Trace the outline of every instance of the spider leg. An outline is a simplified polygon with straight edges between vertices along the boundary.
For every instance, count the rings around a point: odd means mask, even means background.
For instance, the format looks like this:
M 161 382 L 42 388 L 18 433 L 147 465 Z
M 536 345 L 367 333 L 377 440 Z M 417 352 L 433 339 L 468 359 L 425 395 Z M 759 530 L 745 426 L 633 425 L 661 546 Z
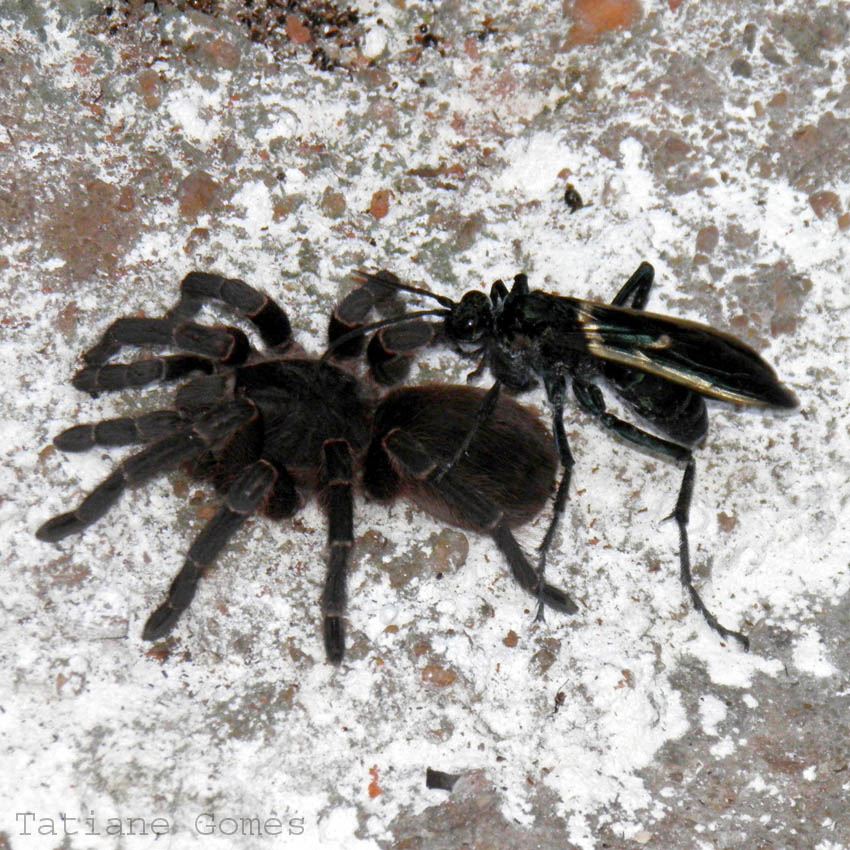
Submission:
M 225 363 L 243 363 L 252 348 L 244 332 L 234 327 L 210 327 L 174 316 L 163 318 L 121 317 L 110 325 L 98 344 L 82 356 L 90 368 L 100 367 L 112 356 L 118 353 L 124 346 L 175 347 L 185 352 Z
M 401 429 L 394 429 L 383 438 L 383 445 L 392 462 L 409 478 L 417 479 L 432 491 L 433 497 L 450 507 L 453 514 L 463 518 L 465 524 L 481 532 L 490 534 L 505 557 L 517 583 L 531 593 L 537 594 L 543 602 L 558 611 L 571 614 L 578 611 L 577 605 L 564 591 L 544 582 L 541 587 L 537 573 L 531 565 L 502 517 L 502 512 L 491 502 L 459 482 L 460 476 L 453 473 L 441 474 L 439 464 L 416 438 Z
M 382 271 L 375 274 L 356 272 L 362 285 L 343 299 L 333 312 L 328 326 L 328 342 L 332 349 L 332 357 L 346 359 L 357 356 L 362 352 L 366 333 L 354 336 L 335 347 L 335 342 L 345 336 L 349 336 L 364 324 L 372 309 L 398 292 L 399 278 L 390 272 Z M 434 337 L 434 328 L 429 322 L 413 319 L 406 321 L 400 316 L 398 322 L 378 330 L 372 337 L 367 348 L 367 357 L 372 375 L 379 384 L 392 385 L 401 382 L 409 373 L 414 351 L 430 343 Z
M 267 347 L 283 349 L 289 346 L 292 338 L 290 322 L 285 311 L 275 301 L 239 279 L 227 278 L 217 274 L 201 272 L 191 272 L 181 281 L 181 295 L 178 303 L 168 314 L 183 319 L 194 316 L 206 301 L 220 301 L 254 324 Z
M 421 320 L 413 320 L 402 324 L 381 329 L 372 337 L 367 348 L 367 354 L 370 370 L 376 381 L 383 385 L 393 385 L 404 380 L 410 372 L 414 351 L 430 343 L 434 336 L 433 325 Z
M 606 412 L 604 399 L 601 391 L 596 385 L 579 380 L 573 380 L 573 388 L 578 402 L 584 410 L 597 418 L 601 425 L 622 439 L 642 449 L 654 452 L 671 461 L 685 464 L 685 469 L 674 512 L 666 519 L 675 518 L 679 532 L 680 581 L 688 592 L 694 608 L 702 614 L 709 626 L 723 638 L 735 638 L 745 649 L 749 649 L 749 640 L 745 635 L 722 625 L 708 609 L 693 584 L 691 569 L 687 528 L 695 477 L 695 462 L 691 449 L 660 438 Z
M 162 318 L 122 318 L 113 322 L 96 345 L 83 356 L 88 366 L 100 366 L 127 345 L 163 346 L 171 345 L 218 360 L 234 362 L 239 354 L 247 355 L 250 348 L 243 333 L 232 327 L 226 330 L 206 328 L 188 320 L 195 316 L 206 301 L 220 301 L 254 324 L 267 347 L 284 348 L 291 343 L 291 326 L 284 310 L 272 300 L 240 280 L 202 272 L 192 272 L 182 280 L 179 302 Z
M 362 284 L 346 296 L 335 308 L 330 318 L 328 330 L 328 341 L 331 345 L 338 339 L 363 325 L 372 309 L 379 303 L 388 299 L 397 291 L 394 285 L 400 282 L 397 276 L 387 271 L 381 271 L 374 274 L 359 272 L 355 275 Z M 363 352 L 364 340 L 363 336 L 357 336 L 341 344 L 334 351 L 334 357 L 344 359 L 358 356 Z
M 232 398 L 234 381 L 232 374 L 223 373 L 203 376 L 192 380 L 181 386 L 177 391 L 175 399 L 175 406 L 181 415 L 195 416 L 222 402 L 223 399 Z
M 205 414 L 180 430 L 159 439 L 143 450 L 125 460 L 81 502 L 75 510 L 57 516 L 44 523 L 35 534 L 42 541 L 55 542 L 71 534 L 79 532 L 99 519 L 112 507 L 127 487 L 145 483 L 157 474 L 194 459 L 220 442 L 257 415 L 256 407 L 247 402 L 241 401 L 222 406 Z
M 134 418 L 125 417 L 74 426 L 62 432 L 53 439 L 54 445 L 60 450 L 72 452 L 84 451 L 96 446 L 121 446 L 130 444 L 151 442 L 179 429 L 187 423 L 173 410 L 158 410 Z
M 195 539 L 180 570 L 170 585 L 166 600 L 148 618 L 142 634 L 143 639 L 151 641 L 163 637 L 172 630 L 181 614 L 190 604 L 195 594 L 199 580 L 233 535 L 269 496 L 274 489 L 278 471 L 269 463 L 261 459 L 245 468 L 234 481 L 227 493 L 224 503 Z
M 267 496 L 264 508 L 265 515 L 272 519 L 283 519 L 293 515 L 298 508 L 298 500 L 295 482 L 286 469 L 273 461 L 265 459 L 275 470 L 277 476 L 272 490 Z
M 322 447 L 323 459 L 324 491 L 328 517 L 328 541 L 330 552 L 324 588 L 321 599 L 324 640 L 327 658 L 332 664 L 339 664 L 343 658 L 345 646 L 344 624 L 342 619 L 346 604 L 346 578 L 348 559 L 353 543 L 352 458 L 349 445 L 346 440 L 328 440 Z
M 79 371 L 72 379 L 72 386 L 95 397 L 99 392 L 141 387 L 151 383 L 175 381 L 194 371 L 213 372 L 214 364 L 209 358 L 183 355 L 176 355 L 157 358 L 153 358 L 130 363 L 111 364 L 100 366 L 88 366 Z

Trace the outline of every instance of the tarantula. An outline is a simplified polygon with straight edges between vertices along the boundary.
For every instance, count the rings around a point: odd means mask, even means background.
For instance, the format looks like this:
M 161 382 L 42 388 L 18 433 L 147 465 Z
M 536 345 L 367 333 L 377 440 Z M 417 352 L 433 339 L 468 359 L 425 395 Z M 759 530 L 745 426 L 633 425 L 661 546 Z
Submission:
M 104 515 L 127 487 L 142 484 L 161 472 L 188 463 L 191 473 L 211 482 L 224 499 L 221 507 L 196 537 L 163 602 L 148 618 L 142 637 L 154 641 L 169 633 L 193 598 L 200 577 L 248 517 L 258 511 L 275 520 L 291 516 L 299 509 L 299 493 L 317 493 L 327 514 L 329 554 L 321 606 L 326 657 L 335 664 L 343 659 L 347 564 L 353 541 L 353 490 L 359 478 L 367 495 L 383 502 L 402 496 L 446 523 L 491 535 L 506 559 L 516 581 L 530 593 L 539 593 L 537 575 L 510 531 L 539 513 L 553 489 L 557 458 L 539 417 L 510 399 L 501 400 L 458 462 L 453 455 L 472 425 L 483 398 L 482 390 L 460 386 L 430 385 L 395 390 L 376 400 L 365 383 L 336 363 L 293 353 L 291 327 L 285 312 L 274 301 L 242 281 L 194 271 L 182 281 L 178 303 L 161 318 L 118 318 L 84 358 L 86 366 L 73 377 L 74 386 L 90 394 L 178 380 L 200 371 L 178 389 L 173 407 L 136 416 L 73 426 L 57 436 L 53 443 L 64 452 L 142 443 L 148 446 L 126 459 L 73 510 L 48 520 L 35 533 L 40 540 L 54 542 L 86 528 Z M 253 324 L 266 348 L 258 352 L 240 328 L 205 326 L 191 321 L 205 302 L 219 302 Z M 106 363 L 125 346 L 173 347 L 182 353 L 122 363 Z M 577 606 L 565 592 L 547 584 L 541 589 L 544 602 L 561 612 L 575 613 Z

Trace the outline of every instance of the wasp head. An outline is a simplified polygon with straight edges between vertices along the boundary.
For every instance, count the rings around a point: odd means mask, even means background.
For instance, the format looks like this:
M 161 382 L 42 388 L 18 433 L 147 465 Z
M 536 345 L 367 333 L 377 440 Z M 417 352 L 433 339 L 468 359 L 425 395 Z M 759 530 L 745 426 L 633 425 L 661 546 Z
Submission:
M 446 333 L 449 338 L 460 343 L 476 343 L 493 334 L 493 309 L 490 300 L 484 293 L 473 291 L 465 294 L 460 301 L 445 319 Z

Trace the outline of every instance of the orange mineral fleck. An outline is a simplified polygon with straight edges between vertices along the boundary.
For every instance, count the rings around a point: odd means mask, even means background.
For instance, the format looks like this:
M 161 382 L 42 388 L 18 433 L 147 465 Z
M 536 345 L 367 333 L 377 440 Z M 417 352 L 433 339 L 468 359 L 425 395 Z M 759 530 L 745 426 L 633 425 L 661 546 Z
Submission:
M 612 30 L 629 27 L 637 21 L 641 12 L 639 0 L 574 0 L 565 3 L 565 11 L 575 22 L 568 38 L 568 45 L 582 45 L 594 43 L 603 35 Z

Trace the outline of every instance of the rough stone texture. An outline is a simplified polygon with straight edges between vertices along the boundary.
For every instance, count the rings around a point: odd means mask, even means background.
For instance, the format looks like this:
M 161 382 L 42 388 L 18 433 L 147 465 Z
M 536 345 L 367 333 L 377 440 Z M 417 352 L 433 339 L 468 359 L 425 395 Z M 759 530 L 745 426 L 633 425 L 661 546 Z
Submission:
M 0 848 L 209 847 L 196 816 L 281 818 L 281 846 L 297 848 L 603 848 L 849 850 L 850 687 L 848 589 L 850 494 L 847 229 L 850 203 L 850 15 L 845 4 L 804 0 L 565 3 L 375 3 L 353 11 L 330 3 L 218 3 L 61 2 L 51 11 L 21 0 L 0 9 L 0 299 L 3 367 L 2 578 Z M 676 578 L 675 531 L 661 521 L 671 508 L 679 474 L 610 440 L 575 410 L 565 423 L 577 463 L 567 522 L 548 570 L 583 604 L 577 618 L 532 624 L 532 601 L 514 587 L 492 543 L 418 518 L 409 507 L 359 505 L 346 664 L 334 671 L 324 662 L 317 621 L 326 525 L 315 505 L 279 527 L 257 519 L 220 560 L 173 638 L 152 648 L 139 635 L 213 501 L 205 491 L 175 475 L 136 492 L 86 533 L 57 547 L 36 543 L 32 531 L 104 477 L 117 452 L 62 455 L 49 440 L 67 425 L 168 404 L 166 390 L 91 401 L 66 384 L 80 355 L 116 315 L 157 315 L 173 302 L 180 277 L 192 268 L 211 268 L 247 279 L 285 304 L 304 349 L 320 352 L 328 313 L 357 268 L 385 267 L 451 295 L 524 269 L 538 287 L 607 301 L 642 258 L 659 270 L 650 309 L 716 325 L 759 348 L 801 397 L 801 411 L 784 416 L 712 406 L 712 432 L 699 458 L 692 541 L 697 581 L 720 618 L 752 633 L 751 656 L 720 644 L 686 604 Z M 63 836 L 59 813 L 85 817 L 92 810 L 104 832 L 107 818 L 165 817 L 172 836 Z M 424 356 L 415 379 L 463 381 L 470 365 L 446 350 Z M 54 836 L 24 835 L 15 814 L 30 811 L 57 824 Z M 462 775 L 452 792 L 425 790 L 425 767 Z M 586 203 L 573 215 L 562 199 L 569 181 Z M 242 848 L 251 839 L 215 834 L 215 847 Z M 523 534 L 529 550 L 542 534 L 545 517 Z

